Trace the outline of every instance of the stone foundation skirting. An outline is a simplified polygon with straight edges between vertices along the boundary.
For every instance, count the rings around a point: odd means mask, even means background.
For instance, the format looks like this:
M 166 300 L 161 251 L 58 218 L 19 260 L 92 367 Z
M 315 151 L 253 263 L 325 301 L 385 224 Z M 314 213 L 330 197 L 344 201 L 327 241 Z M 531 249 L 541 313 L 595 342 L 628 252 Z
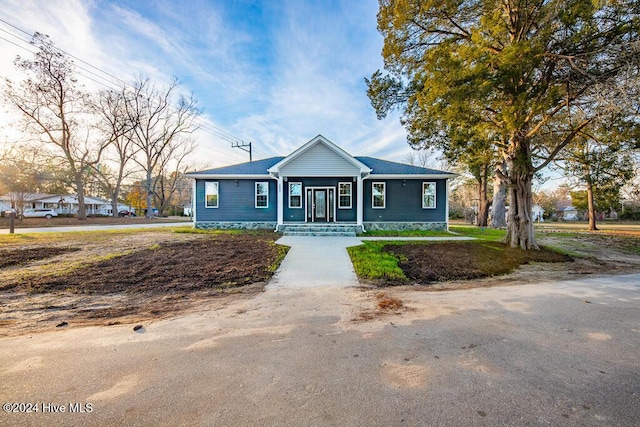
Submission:
M 221 229 L 225 230 L 230 229 L 247 229 L 251 230 L 258 229 L 268 229 L 275 230 L 278 222 L 212 222 L 208 221 L 206 222 L 195 222 L 195 228 L 200 229 Z
M 363 222 L 366 231 L 384 230 L 393 231 L 416 230 L 430 230 L 447 231 L 447 222 Z

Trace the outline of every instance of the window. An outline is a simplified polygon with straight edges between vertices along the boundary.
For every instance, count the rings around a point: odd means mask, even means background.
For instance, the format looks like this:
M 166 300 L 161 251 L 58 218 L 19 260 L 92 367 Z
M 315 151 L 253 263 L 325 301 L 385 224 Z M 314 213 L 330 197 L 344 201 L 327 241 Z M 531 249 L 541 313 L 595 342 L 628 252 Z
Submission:
M 432 208 L 436 207 L 436 182 L 423 182 L 422 187 L 422 209 Z
M 219 189 L 218 182 L 205 182 L 205 208 L 218 208 L 219 204 Z
M 268 195 L 269 189 L 268 182 L 256 182 L 255 189 L 255 208 L 268 208 Z
M 290 182 L 289 185 L 289 208 L 302 208 L 302 183 L 298 182 Z
M 352 183 L 339 183 L 339 201 L 338 208 L 343 209 L 352 209 Z
M 382 209 L 385 208 L 386 201 L 386 197 L 385 182 L 372 182 L 372 208 L 378 208 Z

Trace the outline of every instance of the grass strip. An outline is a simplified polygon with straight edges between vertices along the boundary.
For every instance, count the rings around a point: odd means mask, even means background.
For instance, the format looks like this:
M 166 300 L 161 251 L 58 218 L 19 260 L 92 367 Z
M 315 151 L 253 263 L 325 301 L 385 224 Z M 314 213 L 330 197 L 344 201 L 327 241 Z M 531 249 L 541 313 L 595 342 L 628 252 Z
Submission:
M 392 253 L 384 252 L 383 248 L 391 242 L 379 241 L 366 241 L 363 245 L 346 248 L 350 257 L 357 275 L 361 279 L 388 282 L 405 282 L 408 280 L 401 268 L 399 266 L 400 259 Z

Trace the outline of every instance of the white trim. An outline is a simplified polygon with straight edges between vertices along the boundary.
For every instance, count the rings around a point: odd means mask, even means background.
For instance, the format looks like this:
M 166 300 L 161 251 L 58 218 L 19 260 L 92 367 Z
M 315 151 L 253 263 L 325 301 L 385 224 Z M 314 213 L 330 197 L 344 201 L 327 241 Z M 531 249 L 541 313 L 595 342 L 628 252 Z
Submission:
M 305 217 L 305 223 L 309 222 L 308 214 L 309 198 L 309 190 L 311 190 L 311 197 L 313 198 L 315 194 L 314 193 L 315 190 L 326 190 L 326 212 L 328 216 L 326 221 L 322 222 L 331 223 L 336 223 L 337 221 L 336 217 L 337 213 L 336 206 L 337 206 L 336 199 L 336 193 L 337 187 L 329 186 L 308 186 L 304 187 L 305 203 L 304 209 Z M 329 210 L 330 206 L 329 199 L 330 201 L 329 191 L 333 190 L 334 203 L 333 204 L 333 218 L 334 219 L 330 220 L 330 214 Z M 312 212 L 312 218 L 311 223 L 316 223 L 315 218 L 315 210 L 312 204 L 311 214 Z
M 196 198 L 197 190 L 197 180 L 193 178 L 192 193 L 192 202 L 191 200 L 192 208 L 192 215 L 194 228 L 195 228 L 197 221 L 197 196 Z
M 336 199 L 337 197 L 337 208 L 340 209 L 352 209 L 353 207 L 353 183 L 351 182 L 338 181 Z M 342 196 L 340 192 L 340 186 L 343 185 L 348 185 L 349 187 L 349 202 L 348 206 L 341 206 L 340 203 L 340 197 Z
M 219 182 L 217 181 L 204 181 L 204 207 L 207 209 L 215 209 L 219 208 L 220 202 L 220 189 Z M 215 184 L 216 190 L 216 205 L 214 206 L 208 206 L 207 197 L 207 184 Z
M 278 177 L 277 182 L 277 221 L 276 232 L 279 228 L 281 224 L 282 226 L 284 222 L 284 202 L 283 198 L 284 196 L 283 185 L 284 187 L 283 181 L 283 177 Z
M 245 175 L 239 174 L 228 175 L 222 174 L 187 174 L 186 176 L 196 179 L 211 180 L 224 180 L 245 179 L 249 180 L 256 179 L 276 179 L 278 178 L 268 174 Z
M 421 191 L 421 195 L 422 209 L 436 209 L 437 207 L 437 183 L 433 181 L 424 181 L 422 182 Z M 429 184 L 434 186 L 434 190 L 433 194 L 434 198 L 433 202 L 433 206 L 426 206 L 425 203 L 424 199 L 425 193 L 425 184 Z
M 257 181 L 255 182 L 254 201 L 254 207 L 257 209 L 268 209 L 269 207 L 269 182 L 267 181 Z M 260 184 L 266 184 L 266 194 L 259 194 L 262 196 L 266 195 L 266 205 L 264 206 L 258 206 L 258 185 Z
M 298 181 L 293 181 L 295 182 L 289 182 L 287 183 L 288 189 L 288 208 L 291 209 L 302 209 L 303 207 L 303 202 L 302 204 L 303 198 L 303 187 L 302 182 Z M 291 185 L 296 185 L 296 184 L 300 185 L 300 206 L 291 206 Z
M 448 233 L 449 231 L 449 203 L 450 189 L 449 180 L 446 180 L 446 200 L 445 213 L 446 229 Z
M 371 173 L 364 179 L 371 180 L 375 180 L 409 179 L 424 180 L 439 179 L 448 179 L 457 177 L 459 175 L 453 174 L 377 174 Z
M 357 178 L 357 183 L 356 218 L 357 225 L 361 226 L 363 231 L 364 231 L 363 219 L 364 215 L 364 193 L 363 189 L 364 189 L 363 179 L 360 175 Z
M 372 182 L 371 193 L 371 203 L 372 209 L 386 209 L 386 182 L 382 182 L 382 181 L 378 182 L 374 181 Z M 383 206 L 375 206 L 374 200 L 375 202 L 374 186 L 377 184 L 382 184 L 383 186 L 383 193 L 382 191 L 383 199 Z

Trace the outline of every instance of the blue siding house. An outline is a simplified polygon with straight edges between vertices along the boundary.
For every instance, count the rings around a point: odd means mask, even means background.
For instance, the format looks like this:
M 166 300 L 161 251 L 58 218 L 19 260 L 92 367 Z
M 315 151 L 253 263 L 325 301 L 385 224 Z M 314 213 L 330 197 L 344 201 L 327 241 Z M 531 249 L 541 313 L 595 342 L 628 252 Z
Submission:
M 285 226 L 295 224 L 335 224 L 354 225 L 361 231 L 381 229 L 448 229 L 448 180 L 457 176 L 452 173 L 366 157 L 353 157 L 323 136 L 319 135 L 286 157 L 276 157 L 230 166 L 201 171 L 189 174 L 194 180 L 194 227 L 199 228 L 272 228 L 279 231 Z

